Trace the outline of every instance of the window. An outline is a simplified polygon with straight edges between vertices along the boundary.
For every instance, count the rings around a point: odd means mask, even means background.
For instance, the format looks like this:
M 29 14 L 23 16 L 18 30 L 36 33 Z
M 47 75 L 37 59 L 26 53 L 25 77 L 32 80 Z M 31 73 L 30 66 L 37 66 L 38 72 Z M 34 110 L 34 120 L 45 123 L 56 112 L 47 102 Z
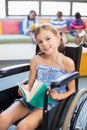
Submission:
M 0 3 L 2 3 L 0 6 L 0 17 L 4 17 L 9 16 L 14 17 L 12 16 L 17 16 L 19 17 L 28 15 L 29 11 L 33 9 L 34 10 L 36 11 L 38 16 L 45 16 L 49 17 L 56 16 L 57 11 L 59 10 L 63 12 L 63 14 L 65 17 L 74 15 L 77 11 L 81 13 L 81 15 L 85 17 L 86 15 L 87 17 L 87 8 L 86 10 L 87 4 L 87 0 L 0 0 Z
M 76 2 L 73 2 L 73 8 L 72 13 L 74 16 L 76 12 L 80 12 L 82 16 L 87 16 L 87 3 L 78 2 L 80 3 Z
M 29 14 L 30 9 L 31 10 L 35 10 L 37 12 L 37 16 L 39 12 L 39 2 L 37 1 L 18 1 L 14 0 L 16 1 L 11 1 L 9 0 L 8 3 L 8 15 L 25 15 Z
M 45 16 L 49 16 L 56 15 L 56 14 L 58 10 L 62 11 L 64 15 L 70 15 L 70 2 L 64 2 L 54 1 L 50 0 L 52 1 L 47 0 L 45 1 L 37 0 L 33 1 L 33 0 L 32 1 L 28 0 L 22 1 L 24 0 L 8 0 L 7 5 L 7 13 L 8 11 L 7 15 L 9 16 L 12 15 L 10 16 L 14 15 L 13 16 L 17 15 L 15 16 L 20 15 L 27 15 L 29 11 L 33 9 L 34 10 L 37 12 L 37 15 Z
M 70 2 L 57 2 L 53 1 L 55 2 L 52 1 L 48 2 L 50 1 L 43 2 L 45 1 L 42 1 L 41 6 L 41 15 L 56 15 L 56 14 L 58 10 L 63 12 L 63 15 L 70 15 Z

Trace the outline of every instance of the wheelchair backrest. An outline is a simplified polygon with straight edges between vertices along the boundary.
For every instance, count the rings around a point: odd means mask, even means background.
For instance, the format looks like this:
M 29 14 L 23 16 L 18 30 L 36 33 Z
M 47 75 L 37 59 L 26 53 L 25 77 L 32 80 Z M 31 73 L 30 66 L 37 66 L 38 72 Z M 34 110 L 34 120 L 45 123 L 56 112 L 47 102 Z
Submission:
M 75 64 L 75 70 L 79 72 L 80 66 L 81 57 L 82 51 L 82 45 L 78 46 L 65 46 L 65 55 L 73 59 Z M 78 79 L 76 79 L 76 90 L 78 90 Z
M 81 56 L 82 52 L 82 46 L 81 45 L 76 47 L 72 46 L 74 47 L 66 46 L 65 47 L 65 55 L 73 59 L 75 63 L 76 72 L 77 71 L 79 71 L 80 65 Z

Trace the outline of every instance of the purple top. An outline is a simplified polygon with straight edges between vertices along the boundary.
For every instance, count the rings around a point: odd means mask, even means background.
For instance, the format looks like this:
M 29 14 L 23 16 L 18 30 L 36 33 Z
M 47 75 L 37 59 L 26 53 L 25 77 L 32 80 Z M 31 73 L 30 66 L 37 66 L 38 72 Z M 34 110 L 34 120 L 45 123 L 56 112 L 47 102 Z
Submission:
M 78 22 L 76 19 L 72 21 L 70 25 L 70 28 L 73 30 L 80 30 L 85 29 L 86 26 L 85 25 L 84 21 L 82 20 Z

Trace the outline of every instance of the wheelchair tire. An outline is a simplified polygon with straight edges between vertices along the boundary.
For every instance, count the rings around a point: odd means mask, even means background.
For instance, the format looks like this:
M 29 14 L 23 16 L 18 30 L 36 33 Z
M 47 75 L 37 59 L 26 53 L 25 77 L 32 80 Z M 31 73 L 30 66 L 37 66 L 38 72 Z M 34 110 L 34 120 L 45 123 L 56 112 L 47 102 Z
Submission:
M 71 126 L 73 130 L 78 129 L 76 128 L 80 129 L 87 130 L 87 110 L 84 109 L 87 109 L 87 97 L 85 98 L 84 98 L 80 104 L 74 117 L 73 120 L 72 126 Z M 85 113 L 84 114 L 84 112 L 85 112 Z
M 87 130 L 87 88 L 81 89 L 75 96 L 68 111 L 69 109 L 65 118 L 63 125 L 62 125 L 62 130 Z M 86 112 L 85 112 L 85 117 L 86 119 L 85 119 L 85 124 L 82 124 L 82 125 L 84 125 L 84 126 L 82 126 L 82 127 L 84 127 L 84 129 L 83 128 L 81 128 L 81 124 L 80 124 L 80 127 L 77 125 L 78 119 L 80 117 L 81 120 L 82 120 L 82 117 L 79 116 L 82 116 L 83 115 L 84 116 L 84 113 L 83 112 L 84 110 L 86 110 Z M 81 122 L 83 123 L 82 121 L 80 122 L 80 120 L 79 120 L 79 123 L 81 123 Z M 83 108 L 83 111 L 82 111 Z M 75 114 L 75 113 L 77 113 Z M 72 121 L 72 120 L 74 120 Z M 77 112 L 76 111 L 77 111 Z M 82 113 L 82 114 L 81 114 Z M 71 126 L 72 125 L 72 126 Z

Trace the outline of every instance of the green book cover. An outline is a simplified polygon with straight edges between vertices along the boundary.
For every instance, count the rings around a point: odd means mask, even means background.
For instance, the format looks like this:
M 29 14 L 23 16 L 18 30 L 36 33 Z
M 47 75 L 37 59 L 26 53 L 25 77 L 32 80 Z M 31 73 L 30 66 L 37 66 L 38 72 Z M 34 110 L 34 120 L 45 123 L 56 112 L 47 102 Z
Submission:
M 30 92 L 27 90 L 23 88 L 21 84 L 18 84 L 18 86 L 20 90 L 26 101 L 30 103 L 31 105 L 37 108 L 38 107 L 43 107 L 44 95 L 45 92 L 47 88 L 47 85 L 44 83 L 35 81 L 35 82 Z M 51 98 L 48 98 L 48 103 L 51 103 L 56 101 Z

